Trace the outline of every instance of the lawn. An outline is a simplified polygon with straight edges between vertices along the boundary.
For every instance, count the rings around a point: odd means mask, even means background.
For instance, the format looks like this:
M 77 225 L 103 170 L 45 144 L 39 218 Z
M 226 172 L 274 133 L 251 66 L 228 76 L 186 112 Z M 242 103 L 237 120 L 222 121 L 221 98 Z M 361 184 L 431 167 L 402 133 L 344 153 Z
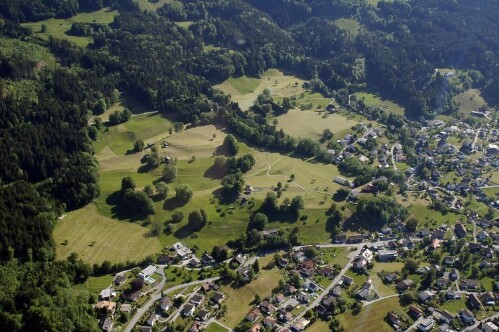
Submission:
M 373 284 L 376 289 L 381 296 L 387 296 L 396 294 L 397 292 L 394 287 L 384 284 L 380 277 L 376 274 L 371 274 L 371 278 L 373 282 Z
M 349 259 L 347 256 L 350 252 L 350 248 L 346 247 L 342 247 L 340 248 L 329 248 L 319 249 L 320 252 L 323 253 L 322 257 L 321 257 L 325 264 L 329 264 L 332 265 L 337 264 L 343 267 L 344 266 L 348 263 Z
M 254 102 L 258 95 L 262 93 L 264 89 L 269 89 L 272 95 L 276 97 L 289 97 L 300 94 L 305 91 L 302 87 L 304 80 L 294 76 L 288 75 L 277 69 L 269 69 L 263 74 L 262 78 L 256 78 L 244 76 L 236 78 L 230 78 L 222 83 L 215 86 L 215 88 L 219 89 L 231 95 L 233 101 L 237 102 L 242 110 L 247 110 Z
M 108 8 L 104 8 L 98 11 L 89 13 L 82 13 L 67 19 L 57 19 L 53 18 L 33 23 L 23 23 L 22 25 L 26 27 L 30 27 L 33 31 L 35 35 L 47 41 L 50 36 L 61 39 L 66 39 L 74 43 L 79 46 L 86 47 L 93 39 L 89 37 L 77 36 L 68 35 L 68 32 L 74 22 L 110 24 L 114 21 L 114 17 L 119 13 L 116 10 L 112 11 Z M 41 32 L 41 27 L 44 23 L 46 27 L 46 32 Z
M 277 116 L 278 123 L 277 127 L 284 130 L 285 133 L 294 137 L 310 138 L 320 140 L 324 129 L 329 129 L 335 134 L 348 129 L 360 122 L 356 119 L 350 119 L 338 114 L 328 114 L 321 112 L 307 110 L 309 111 L 302 111 L 298 109 L 293 109 L 287 113 L 278 117 Z M 335 136 L 336 139 L 340 138 Z
M 279 273 L 273 270 L 261 270 L 256 279 L 247 285 L 243 287 L 236 289 L 229 286 L 225 286 L 221 287 L 220 291 L 226 294 L 225 304 L 228 308 L 226 316 L 221 319 L 221 322 L 231 327 L 234 327 L 242 320 L 252 307 L 251 303 L 254 299 L 257 293 L 262 299 L 270 295 L 272 290 L 277 286 L 281 276 Z
M 374 273 L 383 272 L 381 271 L 390 272 L 399 272 L 403 269 L 404 263 L 400 262 L 398 262 L 380 263 L 376 262 L 373 267 L 372 272 Z
M 496 200 L 499 198 L 499 187 L 495 187 L 491 188 L 485 188 L 481 190 L 491 199 L 495 201 Z
M 108 288 L 112 283 L 114 279 L 114 276 L 110 275 L 105 275 L 101 276 L 96 276 L 98 277 L 93 276 L 89 277 L 83 284 L 80 284 L 74 287 L 82 287 L 88 290 L 93 293 L 98 293 L 103 289 Z
M 78 254 L 81 259 L 90 264 L 99 263 L 108 260 L 114 263 L 130 261 L 139 261 L 143 259 L 148 255 L 159 252 L 161 248 L 160 243 L 157 238 L 147 237 L 148 229 L 132 223 L 126 222 L 121 222 L 98 214 L 94 204 L 90 204 L 83 208 L 72 212 L 68 212 L 65 218 L 57 222 L 53 235 L 56 243 L 57 243 L 56 252 L 58 259 L 64 259 L 74 252 Z M 67 240 L 66 246 L 61 244 Z
M 394 330 L 383 320 L 389 311 L 401 311 L 401 308 L 398 297 L 394 297 L 377 302 L 363 307 L 361 311 L 358 315 L 353 315 L 351 311 L 345 313 L 338 316 L 339 319 L 346 331 L 373 331 L 380 332 L 384 331 L 391 332 Z
M 354 19 L 344 18 L 340 18 L 336 20 L 335 19 L 334 24 L 339 28 L 345 30 L 349 32 L 354 36 L 358 34 L 361 27 L 360 23 L 356 20 Z
M 210 323 L 204 331 L 207 332 L 227 332 L 227 329 L 218 324 L 213 322 L 214 323 Z
M 461 309 L 465 309 L 467 308 L 466 303 L 466 299 L 464 298 L 460 300 L 448 301 L 447 301 L 442 305 L 440 307 L 441 310 L 447 310 L 452 313 L 455 314 Z
M 369 92 L 361 92 L 356 94 L 358 100 L 363 100 L 366 106 L 379 106 L 385 108 L 389 111 L 398 114 L 404 115 L 405 109 L 394 101 L 386 98 L 381 97 L 377 94 Z
M 328 323 L 321 320 L 316 320 L 312 325 L 305 330 L 307 332 L 320 332 L 329 331 L 329 327 Z

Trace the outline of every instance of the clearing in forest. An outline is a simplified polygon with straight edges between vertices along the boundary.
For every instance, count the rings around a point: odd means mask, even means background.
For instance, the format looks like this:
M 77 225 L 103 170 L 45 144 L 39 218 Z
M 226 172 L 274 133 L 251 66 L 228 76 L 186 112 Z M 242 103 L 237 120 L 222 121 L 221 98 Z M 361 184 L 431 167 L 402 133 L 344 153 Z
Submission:
M 291 136 L 305 138 L 320 139 L 321 136 L 324 129 L 329 129 L 335 134 L 348 129 L 357 124 L 359 121 L 347 118 L 345 116 L 337 114 L 328 114 L 324 112 L 309 111 L 302 111 L 298 109 L 294 109 L 285 114 L 277 117 L 278 122 L 277 127 L 284 130 L 284 132 Z
M 158 253 L 161 249 L 160 243 L 157 238 L 148 236 L 148 229 L 132 223 L 114 220 L 99 214 L 94 204 L 90 204 L 85 207 L 76 211 L 68 212 L 65 218 L 57 222 L 53 235 L 57 245 L 56 253 L 58 259 L 64 259 L 74 252 L 78 254 L 81 259 L 87 263 L 92 264 L 96 263 L 99 264 L 107 260 L 113 263 L 132 261 L 139 261 L 152 254 Z
M 29 23 L 23 23 L 22 25 L 26 27 L 30 27 L 33 31 L 35 35 L 47 41 L 50 36 L 61 39 L 65 39 L 70 41 L 81 47 L 85 47 L 92 41 L 92 37 L 80 36 L 74 36 L 69 34 L 72 24 L 76 22 L 87 23 L 92 23 L 109 24 L 114 21 L 114 17 L 118 14 L 118 10 L 112 10 L 108 8 L 104 8 L 98 11 L 87 13 L 80 13 L 68 19 L 57 19 L 53 18 L 42 21 Z M 43 24 L 46 28 L 46 31 L 42 31 Z
M 354 36 L 356 36 L 359 32 L 362 26 L 361 25 L 358 21 L 354 19 L 345 18 L 342 18 L 335 20 L 334 23 L 338 28 L 345 30 L 349 32 Z
M 406 109 L 395 102 L 389 99 L 381 97 L 376 94 L 368 92 L 360 92 L 356 94 L 357 100 L 363 100 L 367 107 L 378 106 L 386 109 L 390 112 L 397 114 L 404 115 Z
M 463 117 L 467 117 L 471 116 L 471 112 L 479 109 L 487 105 L 487 104 L 481 95 L 481 91 L 478 89 L 469 89 L 457 95 L 453 99 L 458 103 L 459 107 L 458 108 L 459 116 Z
M 220 84 L 214 87 L 226 93 L 231 95 L 233 101 L 237 102 L 242 110 L 247 110 L 254 102 L 257 98 L 258 95 L 262 93 L 264 89 L 270 90 L 272 96 L 281 97 L 289 97 L 300 94 L 305 91 L 302 86 L 305 81 L 297 77 L 284 74 L 283 72 L 277 69 L 269 69 L 263 74 L 262 78 L 255 78 L 244 76 L 237 78 L 230 78 Z

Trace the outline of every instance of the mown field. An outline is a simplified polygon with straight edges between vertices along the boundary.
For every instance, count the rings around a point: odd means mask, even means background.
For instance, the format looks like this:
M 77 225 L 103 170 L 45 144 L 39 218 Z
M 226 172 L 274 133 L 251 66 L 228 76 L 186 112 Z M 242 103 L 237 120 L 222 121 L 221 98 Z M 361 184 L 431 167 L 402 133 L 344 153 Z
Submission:
M 262 93 L 264 89 L 269 89 L 272 95 L 278 98 L 281 97 L 290 97 L 294 95 L 299 95 L 304 92 L 302 86 L 305 81 L 297 77 L 283 73 L 282 71 L 275 69 L 269 69 L 263 74 L 262 78 L 256 78 L 244 76 L 236 78 L 230 78 L 222 83 L 215 86 L 215 88 L 219 89 L 226 93 L 231 95 L 233 101 L 237 102 L 242 110 L 247 110 L 254 102 L 258 95 Z
M 302 111 L 298 109 L 293 109 L 287 113 L 278 117 L 277 116 L 278 123 L 277 127 L 284 130 L 284 132 L 294 137 L 320 139 L 324 129 L 330 129 L 334 135 L 349 129 L 360 121 L 355 118 L 348 118 L 339 114 L 325 114 L 324 112 L 310 111 L 312 110 Z M 338 139 L 343 137 L 335 136 Z
M 161 249 L 160 243 L 157 238 L 148 236 L 148 229 L 142 227 L 136 224 L 124 221 L 115 220 L 101 215 L 97 213 L 95 205 L 91 204 L 79 210 L 67 213 L 65 218 L 57 222 L 53 235 L 57 245 L 56 250 L 57 258 L 62 259 L 68 257 L 70 253 L 74 252 L 78 254 L 81 259 L 90 264 L 99 263 L 108 260 L 114 263 L 130 261 L 140 261 L 148 255 L 159 252 Z M 67 240 L 67 245 L 61 244 Z
M 69 31 L 73 23 L 77 22 L 88 23 L 95 23 L 108 24 L 113 22 L 115 17 L 119 12 L 115 10 L 113 11 L 107 8 L 104 8 L 98 11 L 87 13 L 81 13 L 67 19 L 57 19 L 53 18 L 46 20 L 33 23 L 25 23 L 21 25 L 31 28 L 36 36 L 46 40 L 51 36 L 56 38 L 69 40 L 79 46 L 85 47 L 93 40 L 90 37 L 74 36 L 68 34 Z M 42 25 L 46 25 L 46 32 L 41 31 Z
M 379 106 L 385 108 L 389 111 L 398 114 L 404 114 L 405 110 L 402 106 L 399 105 L 395 102 L 389 99 L 381 97 L 374 93 L 370 92 L 360 92 L 356 94 L 357 100 L 363 100 L 366 106 Z

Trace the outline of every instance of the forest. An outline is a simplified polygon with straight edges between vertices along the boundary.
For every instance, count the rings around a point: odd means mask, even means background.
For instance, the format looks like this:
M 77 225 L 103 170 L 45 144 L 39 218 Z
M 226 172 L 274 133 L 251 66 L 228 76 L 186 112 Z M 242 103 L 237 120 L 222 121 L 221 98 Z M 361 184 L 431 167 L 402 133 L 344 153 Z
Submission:
M 387 2 L 381 0 L 375 8 L 363 0 L 186 0 L 174 5 L 167 3 L 156 12 L 142 12 L 133 0 L 5 0 L 0 3 L 0 38 L 47 49 L 57 61 L 52 65 L 22 52 L 0 49 L 0 207 L 0 250 L 1 268 L 0 325 L 12 331 L 92 331 L 96 329 L 89 318 L 89 294 L 74 292 L 69 286 L 83 282 L 93 271 L 75 256 L 63 262 L 55 262 L 52 232 L 56 219 L 66 211 L 82 207 L 99 195 L 98 167 L 92 146 L 94 136 L 88 119 L 102 113 L 117 102 L 120 91 L 127 91 L 151 109 L 178 116 L 178 121 L 195 126 L 203 124 L 224 124 L 237 138 L 269 150 L 330 163 L 330 157 L 318 142 L 307 139 L 295 139 L 265 120 L 268 114 L 281 114 L 288 109 L 262 97 L 247 112 L 211 86 L 233 76 L 261 76 L 266 69 L 278 68 L 292 72 L 308 80 L 310 90 L 335 98 L 346 107 L 348 95 L 373 84 L 405 106 L 410 119 L 432 118 L 440 114 L 453 115 L 456 111 L 446 79 L 434 70 L 445 67 L 475 71 L 474 87 L 480 88 L 491 105 L 495 105 L 499 91 L 499 38 L 497 34 L 499 3 L 491 0 L 469 1 L 422 0 Z M 19 23 L 71 17 L 78 13 L 94 11 L 106 7 L 120 10 L 110 26 L 74 24 L 70 33 L 92 37 L 92 43 L 85 49 L 66 41 L 52 38 L 46 41 L 35 38 L 32 31 Z M 370 114 L 386 125 L 411 150 L 413 145 L 404 128 L 404 117 L 382 114 Z M 393 202 L 380 200 L 372 204 L 361 203 L 356 217 L 374 213 L 381 224 L 392 222 L 385 210 L 394 209 Z M 369 176 L 386 176 L 397 183 L 397 175 L 374 172 L 346 163 L 339 168 L 357 178 L 358 183 L 366 183 Z M 301 206 L 299 197 L 289 206 L 273 206 L 274 197 L 269 197 L 263 208 L 273 213 L 284 210 L 293 218 Z M 352 17 L 363 26 L 356 35 L 340 28 L 333 21 L 341 17 Z M 255 234 L 249 230 L 235 246 L 251 248 Z M 295 243 L 295 233 L 281 234 L 277 244 L 265 244 L 270 247 L 286 242 Z M 29 84 L 29 99 L 11 89 L 22 83 Z M 224 167 L 231 168 L 241 160 L 229 159 Z M 185 29 L 176 23 L 185 21 L 194 22 Z M 403 220 L 407 211 L 396 211 Z M 115 114 L 115 123 L 122 122 L 121 117 Z

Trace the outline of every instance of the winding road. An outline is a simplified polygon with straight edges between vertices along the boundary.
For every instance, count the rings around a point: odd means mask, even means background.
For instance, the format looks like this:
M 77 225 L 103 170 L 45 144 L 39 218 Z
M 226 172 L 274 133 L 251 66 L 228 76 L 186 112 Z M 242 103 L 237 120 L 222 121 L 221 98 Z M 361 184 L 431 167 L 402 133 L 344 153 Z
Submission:
M 161 283 L 156 286 L 153 290 L 153 294 L 150 300 L 145 303 L 136 313 L 130 321 L 127 326 L 124 332 L 131 332 L 137 323 L 141 318 L 150 308 L 155 302 L 161 299 L 163 293 L 169 293 L 176 290 L 199 284 L 203 284 L 206 282 L 211 282 L 215 281 L 219 279 L 219 277 L 216 277 L 200 280 L 195 281 L 174 286 L 167 289 L 162 292 L 162 290 L 166 282 L 166 278 L 163 269 L 159 269 L 157 272 L 163 276 Z

